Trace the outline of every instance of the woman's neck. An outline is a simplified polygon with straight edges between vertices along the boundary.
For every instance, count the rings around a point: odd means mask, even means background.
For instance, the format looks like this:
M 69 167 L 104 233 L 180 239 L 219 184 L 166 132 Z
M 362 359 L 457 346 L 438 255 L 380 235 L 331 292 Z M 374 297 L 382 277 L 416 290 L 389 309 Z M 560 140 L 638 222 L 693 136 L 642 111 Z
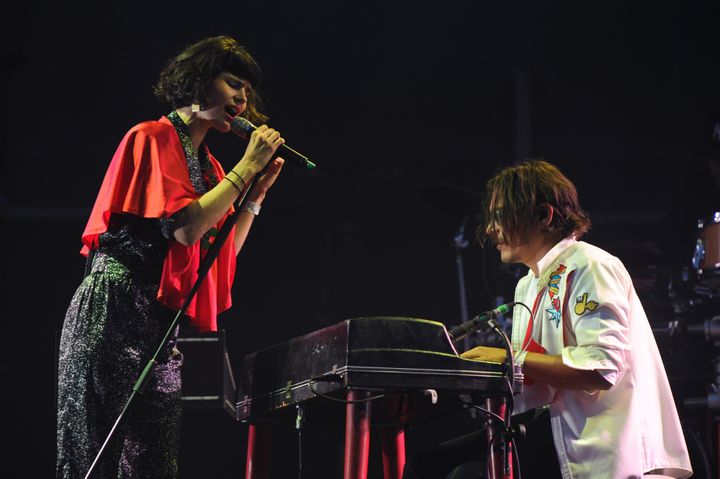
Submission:
M 192 143 L 196 150 L 197 150 L 202 143 L 210 127 L 205 121 L 197 117 L 196 113 L 191 111 L 191 107 L 184 107 L 176 109 L 176 111 L 184 123 L 187 125 L 190 132 L 190 136 Z

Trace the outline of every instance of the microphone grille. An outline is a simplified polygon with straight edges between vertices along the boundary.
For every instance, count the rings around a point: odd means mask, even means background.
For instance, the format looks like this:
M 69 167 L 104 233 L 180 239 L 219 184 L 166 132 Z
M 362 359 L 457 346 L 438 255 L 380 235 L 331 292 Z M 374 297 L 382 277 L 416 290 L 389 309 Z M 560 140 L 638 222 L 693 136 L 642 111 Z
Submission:
M 245 118 L 240 116 L 236 116 L 231 123 L 231 129 L 233 133 L 243 138 L 247 138 L 250 133 L 256 129 L 255 125 Z

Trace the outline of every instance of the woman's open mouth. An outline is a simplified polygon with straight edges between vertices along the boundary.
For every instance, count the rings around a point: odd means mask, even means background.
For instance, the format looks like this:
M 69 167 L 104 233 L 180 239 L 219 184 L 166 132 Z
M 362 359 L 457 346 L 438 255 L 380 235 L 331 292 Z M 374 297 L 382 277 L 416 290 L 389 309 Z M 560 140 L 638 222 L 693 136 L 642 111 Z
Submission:
M 232 121 L 240 112 L 240 107 L 238 106 L 230 105 L 226 105 L 224 109 L 224 110 L 226 114 L 226 119 L 228 122 L 232 122 Z

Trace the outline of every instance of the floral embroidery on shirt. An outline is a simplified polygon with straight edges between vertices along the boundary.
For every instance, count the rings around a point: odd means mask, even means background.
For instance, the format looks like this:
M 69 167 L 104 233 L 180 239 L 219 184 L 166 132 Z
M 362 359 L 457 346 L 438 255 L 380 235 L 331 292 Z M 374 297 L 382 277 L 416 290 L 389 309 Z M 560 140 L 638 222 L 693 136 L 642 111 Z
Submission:
M 551 300 L 551 307 L 545 310 L 549 315 L 548 319 L 554 322 L 556 327 L 559 327 L 561 320 L 561 303 L 559 295 L 559 284 L 562 276 L 566 270 L 566 265 L 560 264 L 550 275 L 548 283 L 548 294 Z
M 577 315 L 581 315 L 588 311 L 594 311 L 598 307 L 598 303 L 596 301 L 588 300 L 588 293 L 583 293 L 582 295 L 577 297 L 575 306 L 574 310 Z
M 566 270 L 566 265 L 560 264 L 556 270 L 551 273 L 550 278 L 548 284 L 548 290 L 551 298 L 558 294 L 559 290 L 558 286 L 562 275 Z
M 549 315 L 548 319 L 554 322 L 556 327 L 559 327 L 560 321 L 561 320 L 560 301 L 558 297 L 552 299 L 552 307 L 545 310 Z

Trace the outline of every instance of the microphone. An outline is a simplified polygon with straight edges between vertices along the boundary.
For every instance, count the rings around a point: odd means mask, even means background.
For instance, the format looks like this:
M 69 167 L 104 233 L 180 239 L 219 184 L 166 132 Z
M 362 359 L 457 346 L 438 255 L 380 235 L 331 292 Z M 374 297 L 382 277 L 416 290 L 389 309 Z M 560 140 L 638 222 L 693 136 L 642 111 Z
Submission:
M 463 323 L 450 329 L 448 333 L 452 341 L 456 342 L 463 338 L 472 332 L 480 328 L 483 322 L 494 319 L 510 311 L 515 304 L 515 301 L 498 306 L 497 308 L 481 313 L 470 320 Z
M 317 166 L 305 156 L 283 143 L 279 148 L 282 152 L 281 156 L 296 165 L 305 170 L 311 170 Z M 233 133 L 242 138 L 247 139 L 248 137 L 257 127 L 248 120 L 240 116 L 236 116 L 232 121 L 230 126 Z

